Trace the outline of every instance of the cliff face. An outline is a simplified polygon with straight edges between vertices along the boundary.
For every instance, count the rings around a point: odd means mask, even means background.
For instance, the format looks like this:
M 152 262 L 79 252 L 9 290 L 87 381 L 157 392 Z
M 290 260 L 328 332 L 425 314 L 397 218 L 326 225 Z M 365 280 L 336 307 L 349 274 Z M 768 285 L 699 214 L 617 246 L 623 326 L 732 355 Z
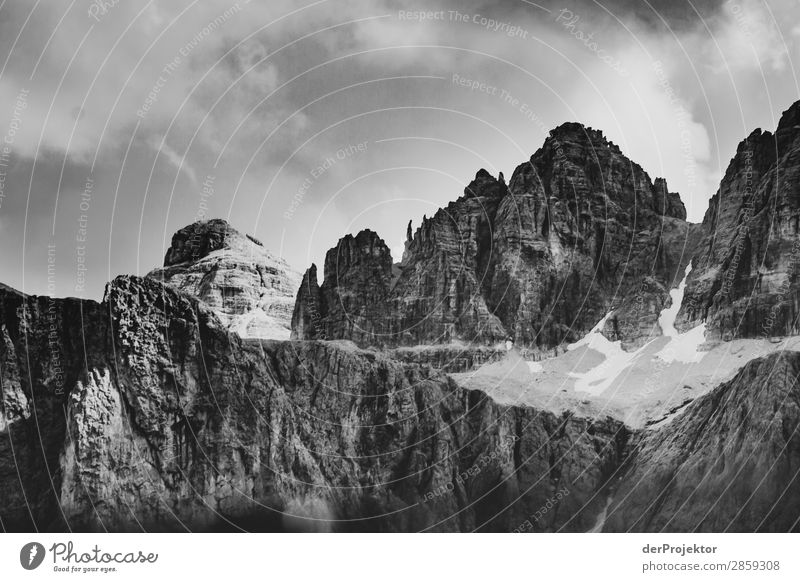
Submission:
M 344 237 L 326 256 L 324 282 L 318 287 L 315 266 L 307 272 L 298 294 L 293 321 L 293 338 L 304 339 L 317 338 L 323 329 L 327 339 L 350 339 L 361 345 L 413 345 L 427 343 L 444 343 L 461 338 L 477 342 L 499 341 L 507 336 L 499 320 L 489 310 L 481 290 L 491 253 L 491 228 L 497 206 L 507 191 L 506 186 L 482 170 L 465 190 L 463 196 L 422 223 L 413 238 L 409 235 L 402 263 L 393 268 L 390 252 L 383 240 L 370 231 Z M 315 306 L 317 325 L 308 325 L 312 319 L 311 306 Z M 349 260 L 351 254 L 367 259 L 361 262 Z M 319 287 L 318 296 L 312 290 Z
M 151 271 L 148 276 L 173 286 L 201 300 L 214 309 L 229 329 L 243 337 L 255 337 L 271 339 L 289 339 L 291 318 L 300 277 L 281 259 L 275 257 L 254 238 L 240 233 L 223 220 L 215 219 L 195 223 L 180 230 L 173 236 L 171 245 L 166 254 L 163 267 Z
M 5 529 L 32 531 L 32 523 L 46 524 L 58 519 L 61 475 L 59 458 L 66 436 L 65 406 L 71 390 L 86 366 L 94 366 L 104 350 L 96 350 L 106 332 L 100 305 L 89 301 L 27 297 L 4 286 L 0 291 L 0 429 L 0 525 Z
M 350 235 L 340 239 L 338 246 L 327 253 L 324 267 L 325 278 L 321 288 L 317 283 L 315 265 L 306 273 L 301 284 L 292 321 L 294 338 L 300 337 L 324 339 L 346 338 L 365 343 L 374 335 L 383 333 L 386 323 L 385 304 L 392 275 L 392 260 L 389 250 L 383 241 L 373 231 L 365 230 L 354 237 Z
M 614 495 L 605 528 L 686 531 L 694 528 L 786 531 L 798 520 L 800 503 L 791 487 L 800 465 L 798 439 L 800 352 L 768 358 L 749 365 L 735 379 L 702 398 L 659 430 L 632 433 L 617 421 L 554 414 L 524 407 L 499 405 L 483 392 L 464 390 L 430 367 L 403 363 L 382 354 L 328 342 L 288 342 L 245 340 L 228 333 L 214 312 L 195 299 L 148 278 L 120 277 L 110 284 L 103 303 L 27 298 L 3 291 L 2 398 L 4 423 L 0 430 L 0 519 L 5 530 L 255 530 L 418 531 L 586 531 L 594 526 L 610 491 Z M 63 347 L 57 362 L 48 354 L 51 333 L 57 334 Z
M 679 284 L 698 237 L 697 228 L 685 222 L 686 212 L 677 194 L 669 193 L 664 179 L 653 183 L 643 169 L 624 156 L 616 145 L 607 141 L 600 132 L 577 124 L 566 124 L 554 130 L 542 148 L 516 170 L 509 184 L 509 195 L 501 201 L 493 237 L 496 256 L 488 289 L 489 303 L 518 343 L 549 346 L 578 340 L 610 311 L 606 335 L 627 345 L 639 345 L 652 335 L 660 335 L 656 317 L 667 301 L 669 289 Z
M 736 337 L 783 336 L 800 334 L 797 317 L 799 310 L 800 208 L 800 101 L 784 112 L 775 134 L 757 130 L 740 143 L 704 218 L 705 235 L 694 261 L 679 319 L 683 329 L 705 320 L 709 339 L 728 339 Z
M 659 429 L 646 432 L 632 450 L 630 467 L 624 473 L 608 511 L 605 531 L 743 531 L 798 531 L 800 520 L 800 489 L 796 485 L 800 462 L 800 352 L 782 352 L 748 363 L 736 377 L 688 406 L 686 410 Z
M 443 343 L 459 340 L 481 343 L 492 343 L 505 340 L 508 335 L 498 317 L 492 312 L 482 291 L 488 277 L 493 252 L 491 234 L 498 206 L 508 191 L 503 179 L 497 180 L 482 169 L 466 188 L 462 197 L 435 213 L 433 217 L 424 219 L 413 237 L 407 241 L 406 249 L 389 305 L 392 312 L 391 334 L 387 341 L 400 345 Z
M 630 345 L 641 345 L 648 337 L 659 334 L 657 315 L 669 299 L 668 290 L 679 283 L 701 234 L 700 227 L 685 223 L 685 210 L 677 194 L 669 193 L 664 180 L 652 180 L 598 131 L 567 123 L 553 131 L 543 147 L 515 171 L 508 185 L 481 170 L 459 199 L 422 222 L 413 237 L 409 236 L 402 261 L 393 272 L 388 265 L 388 250 L 375 234 L 344 238 L 331 253 L 339 257 L 342 247 L 363 242 L 362 254 L 369 256 L 377 243 L 384 265 L 376 268 L 349 263 L 335 272 L 326 260 L 325 279 L 317 296 L 309 291 L 317 285 L 316 279 L 300 290 L 295 311 L 295 338 L 314 338 L 308 323 L 308 305 L 315 304 L 319 325 L 330 339 L 350 339 L 361 345 L 401 346 L 459 341 L 490 344 L 511 339 L 521 346 L 547 348 L 578 339 L 612 310 L 605 333 Z
M 317 342 L 259 342 L 227 334 L 214 312 L 196 300 L 148 278 L 120 277 L 108 286 L 104 304 L 56 302 L 58 334 L 82 333 L 73 327 L 82 306 L 85 326 L 96 332 L 86 345 L 87 365 L 82 370 L 83 351 L 67 355 L 74 361 L 64 379 L 64 394 L 57 397 L 46 387 L 53 370 L 47 362 L 23 375 L 24 350 L 42 351 L 42 337 L 21 346 L 20 325 L 36 330 L 50 325 L 36 316 L 29 324 L 6 318 L 3 330 L 9 339 L 2 350 L 4 409 L 8 438 L 2 438 L 0 516 L 5 529 L 103 530 L 314 529 L 401 531 L 414 530 L 513 530 L 547 505 L 534 526 L 539 530 L 590 528 L 601 501 L 597 494 L 618 462 L 629 433 L 612 420 L 595 421 L 497 405 L 483 393 L 465 391 L 430 368 L 401 363 L 379 354 Z M 37 299 L 4 298 L 4 307 L 26 301 L 34 313 Z

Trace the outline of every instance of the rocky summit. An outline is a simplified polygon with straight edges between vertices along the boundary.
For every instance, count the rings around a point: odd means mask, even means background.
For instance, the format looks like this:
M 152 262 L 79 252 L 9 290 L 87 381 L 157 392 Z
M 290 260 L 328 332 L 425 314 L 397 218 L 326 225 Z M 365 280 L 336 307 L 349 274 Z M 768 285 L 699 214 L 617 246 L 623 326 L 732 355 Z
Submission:
M 409 230 L 404 254 L 395 261 L 378 233 L 368 230 L 344 237 L 326 255 L 322 282 L 313 264 L 301 279 L 257 242 L 220 220 L 195 223 L 175 233 L 162 266 L 144 277 L 121 275 L 108 284 L 102 301 L 27 296 L 0 284 L 0 527 L 5 531 L 675 531 L 800 531 L 800 356 L 795 306 L 800 104 L 786 111 L 775 134 L 755 131 L 739 148 L 701 225 L 688 224 L 683 204 L 662 179 L 653 180 L 598 131 L 571 122 L 556 128 L 538 151 L 506 180 L 480 170 L 460 198 Z
M 784 112 L 774 133 L 757 129 L 740 143 L 716 193 L 711 200 L 703 221 L 704 237 L 693 260 L 695 267 L 688 279 L 686 297 L 679 314 L 680 326 L 685 329 L 702 321 L 706 323 L 710 340 L 797 335 L 799 334 L 800 291 L 800 101 Z
M 151 271 L 148 276 L 177 288 L 201 300 L 216 312 L 229 329 L 242 337 L 255 337 L 271 339 L 289 339 L 292 311 L 300 277 L 281 259 L 275 257 L 254 237 L 240 233 L 222 219 L 197 222 L 179 230 L 173 237 L 162 267 Z
M 687 223 L 685 208 L 678 195 L 669 191 L 663 178 L 652 181 L 644 170 L 629 159 L 599 131 L 570 122 L 553 130 L 541 149 L 516 169 L 508 183 L 481 170 L 466 188 L 463 196 L 421 223 L 412 237 L 410 228 L 403 258 L 395 267 L 385 242 L 371 230 L 346 236 L 326 256 L 322 285 L 318 283 L 315 265 L 307 271 L 299 291 L 293 319 L 293 338 L 349 339 L 360 345 L 402 346 L 456 342 L 491 345 L 509 339 L 519 346 L 545 350 L 577 340 L 610 312 L 605 334 L 635 347 L 660 333 L 657 315 L 669 301 L 669 290 L 678 285 L 702 235 L 702 226 Z

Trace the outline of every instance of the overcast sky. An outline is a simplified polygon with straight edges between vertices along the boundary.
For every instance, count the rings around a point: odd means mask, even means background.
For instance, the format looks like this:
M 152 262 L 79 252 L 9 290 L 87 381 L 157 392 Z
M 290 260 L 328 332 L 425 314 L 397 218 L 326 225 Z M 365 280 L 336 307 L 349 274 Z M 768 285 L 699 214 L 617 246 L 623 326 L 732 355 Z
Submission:
M 509 175 L 539 147 L 550 129 L 568 120 L 598 128 L 653 177 L 663 176 L 683 198 L 691 220 L 699 221 L 738 142 L 756 128 L 771 129 L 800 92 L 794 63 L 799 58 L 800 9 L 796 0 L 539 2 L 454 2 L 217 0 L 107 1 L 103 9 L 86 0 L 55 2 L 4 0 L 0 10 L 0 281 L 30 293 L 101 298 L 104 283 L 120 273 L 143 274 L 160 264 L 173 231 L 201 217 L 226 217 L 237 229 L 252 233 L 301 272 L 345 234 L 370 226 L 394 249 L 402 245 L 408 220 L 418 221 L 459 196 L 480 167 Z M 437 11 L 421 21 L 414 11 Z M 48 283 L 48 259 L 56 266 Z

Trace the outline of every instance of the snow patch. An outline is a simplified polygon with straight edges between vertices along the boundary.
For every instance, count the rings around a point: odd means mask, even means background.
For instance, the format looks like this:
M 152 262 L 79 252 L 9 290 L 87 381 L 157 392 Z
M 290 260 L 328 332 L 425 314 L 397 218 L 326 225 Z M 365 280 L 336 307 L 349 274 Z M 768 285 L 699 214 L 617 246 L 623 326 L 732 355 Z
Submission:
M 670 338 L 669 343 L 659 352 L 654 356 L 666 362 L 680 361 L 686 363 L 700 362 L 706 353 L 699 351 L 699 347 L 705 340 L 705 323 L 701 324 L 683 334 L 678 332 L 674 324 L 684 296 L 687 278 L 692 269 L 691 261 L 687 266 L 684 276 L 678 287 L 670 291 L 672 302 L 669 308 L 663 309 L 659 316 L 658 321 L 664 335 Z
M 599 352 L 605 357 L 604 361 L 585 373 L 578 373 L 570 372 L 568 375 L 576 380 L 574 389 L 596 395 L 600 394 L 606 390 L 619 375 L 623 371 L 627 368 L 640 353 L 642 349 L 632 352 L 624 352 L 620 340 L 612 342 L 601 333 L 611 312 L 609 313 L 587 334 L 579 341 L 567 346 L 567 350 L 571 351 L 583 347 Z
M 687 278 L 692 269 L 691 260 L 685 270 L 684 276 L 678 287 L 670 291 L 671 303 L 670 307 L 663 309 L 659 315 L 658 322 L 662 330 L 664 336 L 675 337 L 679 335 L 674 325 L 679 310 L 684 296 Z
M 611 314 L 611 312 L 605 316 L 582 338 L 578 341 L 567 346 L 567 350 L 571 351 L 580 347 L 587 346 L 602 352 L 605 353 L 601 348 L 608 349 L 606 345 L 612 343 L 601 333 L 604 328 L 608 318 Z M 593 341 L 597 347 L 593 346 L 592 343 Z M 599 338 L 594 337 L 599 335 Z
M 654 356 L 666 362 L 672 362 L 677 361 L 685 363 L 693 363 L 700 362 L 707 353 L 698 349 L 705 341 L 706 324 L 703 323 L 685 333 L 670 339 L 670 342 L 659 352 Z

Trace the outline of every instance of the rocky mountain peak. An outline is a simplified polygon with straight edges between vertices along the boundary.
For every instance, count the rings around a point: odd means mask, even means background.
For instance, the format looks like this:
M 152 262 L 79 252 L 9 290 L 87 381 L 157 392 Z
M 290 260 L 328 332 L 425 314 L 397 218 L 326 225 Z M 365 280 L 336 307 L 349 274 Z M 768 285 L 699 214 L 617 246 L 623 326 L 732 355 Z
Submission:
M 682 201 L 678 193 L 669 192 L 666 179 L 662 178 L 656 178 L 653 184 L 652 190 L 654 199 L 654 211 L 658 214 L 665 216 L 677 218 L 681 220 L 686 220 L 687 215 L 685 206 Z
M 783 112 L 777 128 L 778 132 L 791 129 L 800 130 L 800 101 L 797 101 L 790 106 L 787 110 Z
M 783 113 L 776 130 L 775 137 L 777 141 L 777 148 L 779 152 L 785 152 L 788 148 L 797 147 L 800 142 L 800 101 L 796 102 Z
M 351 339 L 363 344 L 377 343 L 376 335 L 383 333 L 387 299 L 393 278 L 391 253 L 385 242 L 373 231 L 366 229 L 353 236 L 349 234 L 341 238 L 336 246 L 327 252 L 324 270 L 325 277 L 322 285 L 318 285 L 316 266 L 312 265 L 305 273 L 297 295 L 291 322 L 292 339 Z
M 616 154 L 621 154 L 621 151 L 617 145 L 607 139 L 601 130 L 596 129 L 589 127 L 577 122 L 565 122 L 550 131 L 543 146 L 542 150 L 553 150 L 557 148 L 561 142 L 578 143 L 584 145 L 590 145 L 597 148 L 607 149 Z
M 497 179 L 484 169 L 480 169 L 476 174 L 475 178 L 470 182 L 464 190 L 464 197 L 489 197 L 496 198 L 504 196 L 507 192 L 507 188 L 501 172 Z
M 706 337 L 712 341 L 729 339 L 793 335 L 800 332 L 800 284 L 795 263 L 796 243 L 800 230 L 800 100 L 785 111 L 774 134 L 757 129 L 739 144 L 716 193 L 711 199 L 704 219 L 705 237 L 693 262 L 696 266 L 687 282 L 687 289 L 679 315 L 680 328 L 685 329 L 703 322 L 707 325 Z
M 350 271 L 363 269 L 384 276 L 391 276 L 392 257 L 388 245 L 372 230 L 366 229 L 361 231 L 356 235 L 348 234 L 340 239 L 337 245 L 326 254 L 324 272 L 326 281 L 329 278 L 339 279 L 346 276 Z
M 510 338 L 526 347 L 549 348 L 578 339 L 612 309 L 612 304 L 631 293 L 630 301 L 615 310 L 613 336 L 634 344 L 658 330 L 656 320 L 673 285 L 679 282 L 697 238 L 686 221 L 686 212 L 678 194 L 669 192 L 665 179 L 652 181 L 643 169 L 623 155 L 601 132 L 574 122 L 555 127 L 541 149 L 515 170 L 509 182 L 480 168 L 461 196 L 423 221 L 412 235 L 409 224 L 402 261 L 393 269 L 385 243 L 371 230 L 345 237 L 326 255 L 324 283 L 316 290 L 315 276 L 298 294 L 293 328 L 298 339 L 319 337 L 321 329 L 329 339 L 350 339 L 362 345 L 412 345 L 460 342 L 495 345 Z M 646 278 L 650 282 L 646 299 L 637 290 Z
M 678 194 L 668 191 L 664 179 L 657 179 L 654 183 L 643 168 L 625 156 L 617 145 L 606 138 L 602 131 L 574 122 L 567 122 L 553 129 L 540 149 L 533 154 L 529 161 L 518 166 L 512 176 L 509 186 L 511 192 L 529 191 L 542 187 L 549 202 L 574 206 L 570 211 L 579 215 L 595 212 L 622 211 L 630 221 L 649 222 L 653 214 L 686 220 L 686 210 Z
M 222 219 L 214 219 L 206 221 L 199 221 L 182 228 L 173 235 L 171 244 L 164 258 L 164 267 L 200 260 L 215 251 L 226 249 L 231 251 L 256 250 L 255 248 L 263 249 L 263 245 L 254 238 L 243 235 Z
M 260 241 L 250 235 L 243 234 L 221 219 L 196 222 L 177 231 L 166 254 L 163 267 L 151 271 L 148 276 L 174 287 L 204 302 L 215 311 L 230 330 L 244 337 L 255 337 L 288 340 L 294 299 L 301 277 L 282 260 L 269 252 Z

